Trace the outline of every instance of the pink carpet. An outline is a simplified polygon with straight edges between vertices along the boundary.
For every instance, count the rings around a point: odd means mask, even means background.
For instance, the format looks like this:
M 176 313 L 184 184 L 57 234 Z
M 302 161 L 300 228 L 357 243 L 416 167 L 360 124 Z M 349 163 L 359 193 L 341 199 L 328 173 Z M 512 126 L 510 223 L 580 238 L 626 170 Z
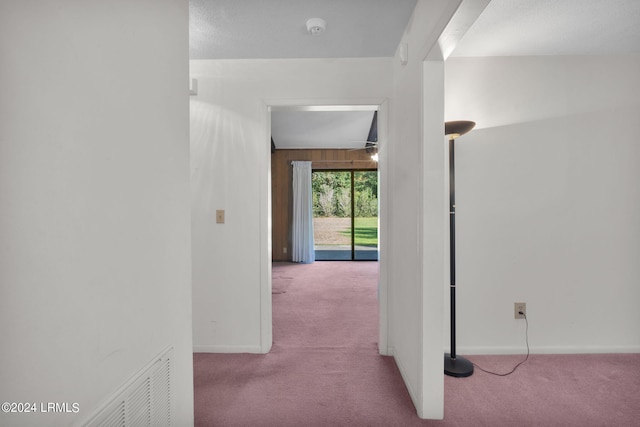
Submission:
M 278 263 L 273 266 L 273 320 L 274 346 L 268 355 L 234 354 L 195 354 L 195 422 L 199 426 L 519 426 L 640 426 L 640 355 L 534 355 L 510 377 L 498 378 L 477 371 L 472 377 L 460 379 L 445 377 L 445 421 L 419 420 L 393 359 L 377 354 L 377 262 L 317 262 L 309 265 Z M 488 369 L 505 370 L 520 360 L 521 356 L 470 356 L 473 361 Z

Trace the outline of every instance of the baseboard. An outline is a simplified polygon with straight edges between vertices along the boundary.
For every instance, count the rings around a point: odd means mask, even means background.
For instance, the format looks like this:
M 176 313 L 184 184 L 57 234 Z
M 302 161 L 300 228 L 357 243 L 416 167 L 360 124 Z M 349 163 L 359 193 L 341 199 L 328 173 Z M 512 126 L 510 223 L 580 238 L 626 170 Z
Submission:
M 387 350 L 388 354 L 386 355 L 391 356 L 395 356 L 394 350 L 396 349 L 392 346 L 387 346 Z
M 400 360 L 395 356 L 394 347 L 388 347 L 389 352 L 393 355 L 396 364 L 399 370 L 404 383 L 408 391 L 415 408 L 419 407 L 418 403 L 419 403 L 418 395 L 417 395 L 416 391 L 411 388 L 411 384 L 408 380 L 405 369 Z
M 393 349 L 393 347 L 388 346 L 384 348 L 378 347 L 378 351 L 381 356 L 394 356 Z
M 597 354 L 620 353 L 640 353 L 640 346 L 530 346 L 530 354 Z M 502 347 L 496 346 L 487 347 L 481 346 L 472 346 L 466 347 L 457 347 L 457 354 L 462 355 L 501 355 L 526 354 L 526 346 L 506 346 Z
M 193 345 L 193 353 L 242 353 L 261 354 L 265 354 L 262 350 L 261 346 L 257 345 L 236 346 L 232 345 Z

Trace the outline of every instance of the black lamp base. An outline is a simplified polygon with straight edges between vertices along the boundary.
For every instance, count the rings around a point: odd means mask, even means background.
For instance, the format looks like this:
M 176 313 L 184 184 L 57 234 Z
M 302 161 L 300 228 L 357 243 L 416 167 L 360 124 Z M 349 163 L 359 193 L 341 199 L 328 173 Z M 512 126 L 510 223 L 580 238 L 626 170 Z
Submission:
M 455 377 L 467 377 L 472 375 L 474 371 L 474 367 L 472 363 L 467 359 L 463 357 L 458 356 L 454 359 L 450 357 L 452 356 L 448 353 L 444 355 L 444 374 Z

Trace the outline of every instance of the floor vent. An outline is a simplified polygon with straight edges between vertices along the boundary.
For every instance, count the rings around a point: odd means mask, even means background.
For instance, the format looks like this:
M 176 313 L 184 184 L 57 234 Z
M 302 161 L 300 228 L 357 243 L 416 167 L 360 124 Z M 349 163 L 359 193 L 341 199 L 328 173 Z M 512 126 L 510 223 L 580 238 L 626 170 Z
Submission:
M 169 348 L 149 364 L 137 375 L 120 389 L 112 399 L 89 421 L 84 425 L 88 427 L 107 427 L 170 426 L 171 416 L 171 364 L 173 348 Z

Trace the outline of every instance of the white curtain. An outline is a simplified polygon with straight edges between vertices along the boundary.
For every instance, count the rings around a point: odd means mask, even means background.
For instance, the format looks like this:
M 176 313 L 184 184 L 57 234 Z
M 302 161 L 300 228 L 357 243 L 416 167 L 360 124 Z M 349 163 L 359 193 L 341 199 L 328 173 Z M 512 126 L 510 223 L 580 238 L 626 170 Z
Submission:
M 311 162 L 307 161 L 293 161 L 293 219 L 292 242 L 292 262 L 310 263 L 315 262 L 312 202 Z

